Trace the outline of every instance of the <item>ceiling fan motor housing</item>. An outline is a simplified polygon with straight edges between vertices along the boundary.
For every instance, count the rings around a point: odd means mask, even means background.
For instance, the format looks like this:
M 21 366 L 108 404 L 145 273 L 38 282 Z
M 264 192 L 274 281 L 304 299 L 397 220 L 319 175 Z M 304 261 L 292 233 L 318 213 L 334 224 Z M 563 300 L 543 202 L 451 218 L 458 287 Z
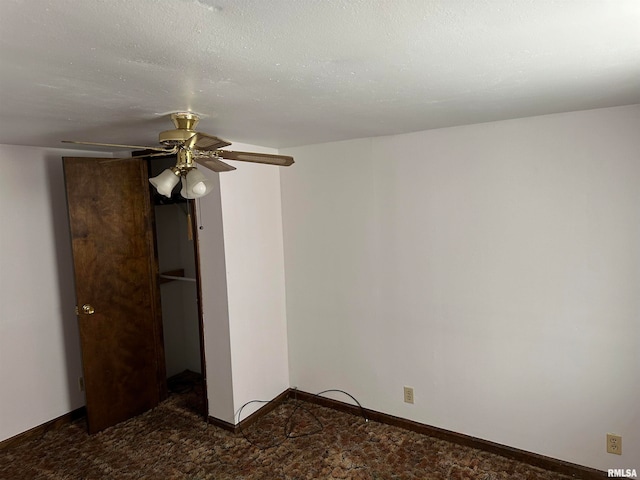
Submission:
M 181 145 L 196 133 L 193 129 L 194 129 L 199 121 L 199 116 L 190 112 L 172 113 L 171 118 L 176 128 L 172 130 L 163 131 L 159 135 L 159 143 L 169 146 Z

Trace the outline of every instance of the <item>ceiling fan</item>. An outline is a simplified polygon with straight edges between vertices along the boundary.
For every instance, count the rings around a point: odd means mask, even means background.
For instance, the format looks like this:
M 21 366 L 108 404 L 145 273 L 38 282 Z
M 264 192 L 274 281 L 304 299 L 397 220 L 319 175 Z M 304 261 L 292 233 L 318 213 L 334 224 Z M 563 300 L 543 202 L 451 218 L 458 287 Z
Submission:
M 181 195 L 188 199 L 202 197 L 211 191 L 211 182 L 200 172 L 195 168 L 197 163 L 215 172 L 223 172 L 235 170 L 236 168 L 222 161 L 222 159 L 259 163 L 280 166 L 290 166 L 295 162 L 291 156 L 222 150 L 222 148 L 231 145 L 231 143 L 214 136 L 193 130 L 199 121 L 199 116 L 191 112 L 180 112 L 170 115 L 176 129 L 164 131 L 159 134 L 160 147 L 63 140 L 63 143 L 133 149 L 140 149 L 151 152 L 133 158 L 157 157 L 161 156 L 176 155 L 177 159 L 175 166 L 165 170 L 157 176 L 149 179 L 150 183 L 156 188 L 159 193 L 170 198 L 172 191 L 180 179 L 182 183 Z

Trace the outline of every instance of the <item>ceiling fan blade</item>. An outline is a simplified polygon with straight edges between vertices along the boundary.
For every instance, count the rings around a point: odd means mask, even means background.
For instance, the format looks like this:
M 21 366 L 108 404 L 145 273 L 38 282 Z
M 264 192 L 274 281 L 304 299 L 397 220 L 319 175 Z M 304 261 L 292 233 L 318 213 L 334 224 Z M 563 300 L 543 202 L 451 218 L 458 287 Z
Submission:
M 131 157 L 133 158 L 139 158 L 160 157 L 173 155 L 177 153 L 179 149 L 179 147 L 176 147 L 178 146 L 163 150 L 162 151 L 161 153 L 150 153 L 139 155 L 135 155 Z
M 169 149 L 161 147 L 144 146 L 134 145 L 119 144 L 103 143 L 92 142 L 74 141 L 63 140 L 62 143 L 70 143 L 74 144 L 95 146 L 112 147 L 134 149 L 139 149 L 152 150 L 162 152 L 169 152 L 173 149 Z
M 128 157 L 124 158 L 105 158 L 98 162 L 101 164 L 107 164 L 112 163 L 132 160 L 139 157 Z
M 163 157 L 177 153 L 178 149 L 177 147 L 167 151 L 163 151 L 162 153 L 151 153 L 129 157 L 119 158 L 109 158 L 102 161 L 99 163 L 109 163 L 119 161 L 125 161 L 144 158 L 157 157 Z
M 220 150 L 216 153 L 221 157 L 230 160 L 235 160 L 283 166 L 291 166 L 294 162 L 293 157 L 289 156 L 270 154 L 246 152 Z
M 194 161 L 213 171 L 218 172 L 222 172 L 235 170 L 236 168 L 216 158 L 210 157 L 194 157 Z
M 198 132 L 184 142 L 184 146 L 188 148 L 192 148 L 198 150 L 216 150 L 223 147 L 231 145 L 231 143 L 214 136 Z

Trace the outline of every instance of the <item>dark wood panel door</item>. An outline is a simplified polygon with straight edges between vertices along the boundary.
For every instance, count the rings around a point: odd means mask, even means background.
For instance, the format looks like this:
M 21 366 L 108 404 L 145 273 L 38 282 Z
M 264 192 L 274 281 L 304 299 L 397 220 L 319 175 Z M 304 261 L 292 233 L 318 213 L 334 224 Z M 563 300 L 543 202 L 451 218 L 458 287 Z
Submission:
M 139 159 L 104 162 L 99 159 L 64 157 L 64 166 L 73 254 L 75 281 L 89 432 L 93 433 L 130 418 L 156 406 L 167 394 L 158 282 L 158 271 L 146 160 Z

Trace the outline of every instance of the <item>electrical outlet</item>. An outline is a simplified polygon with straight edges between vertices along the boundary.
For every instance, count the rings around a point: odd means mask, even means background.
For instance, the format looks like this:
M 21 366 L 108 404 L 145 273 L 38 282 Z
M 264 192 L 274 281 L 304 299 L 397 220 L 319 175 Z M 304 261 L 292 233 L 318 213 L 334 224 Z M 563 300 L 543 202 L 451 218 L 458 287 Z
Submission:
M 414 391 L 412 387 L 405 386 L 404 389 L 404 402 L 407 403 L 413 404 L 414 402 Z
M 607 442 L 606 449 L 607 453 L 615 454 L 620 456 L 622 453 L 622 437 L 618 435 L 612 434 L 607 434 Z
M 78 377 L 78 385 L 80 392 L 84 392 L 85 390 L 84 380 L 83 377 Z

